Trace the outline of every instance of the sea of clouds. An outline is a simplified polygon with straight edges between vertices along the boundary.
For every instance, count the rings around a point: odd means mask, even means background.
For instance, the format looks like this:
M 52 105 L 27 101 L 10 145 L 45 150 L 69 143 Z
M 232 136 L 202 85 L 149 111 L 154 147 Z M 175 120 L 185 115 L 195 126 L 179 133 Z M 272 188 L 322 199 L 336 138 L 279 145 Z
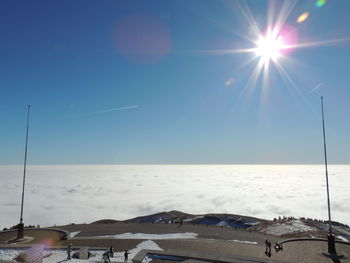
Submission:
M 88 223 L 96 220 L 109 218 L 121 220 L 163 211 L 178 210 L 192 214 L 211 213 L 226 213 L 239 214 L 269 219 L 280 216 L 301 216 L 322 219 L 328 219 L 325 174 L 323 165 L 86 165 L 80 166 L 76 165 L 64 166 L 28 166 L 27 171 L 24 208 L 24 223 L 45 226 L 59 225 L 71 223 Z M 23 170 L 23 166 L 0 166 L 0 229 L 19 223 Z M 329 169 L 332 219 L 350 225 L 350 165 L 330 165 Z

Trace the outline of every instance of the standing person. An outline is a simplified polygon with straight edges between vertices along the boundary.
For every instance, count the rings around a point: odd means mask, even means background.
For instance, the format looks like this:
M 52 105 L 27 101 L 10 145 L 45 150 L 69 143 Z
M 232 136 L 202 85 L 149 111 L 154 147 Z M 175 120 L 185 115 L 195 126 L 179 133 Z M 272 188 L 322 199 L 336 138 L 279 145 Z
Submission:
M 70 243 L 67 248 L 67 259 L 70 260 L 71 258 L 71 250 L 72 244 Z
M 112 257 L 114 256 L 113 246 L 110 246 L 109 251 L 109 256 Z
M 266 248 L 265 250 L 265 254 L 269 257 L 271 257 L 271 243 L 267 238 L 265 241 Z
M 104 263 L 106 263 L 110 262 L 109 251 L 106 251 L 103 255 L 102 257 L 104 261 Z
M 127 263 L 128 261 L 128 254 L 131 254 L 127 251 L 129 250 L 125 250 L 124 255 L 124 263 Z

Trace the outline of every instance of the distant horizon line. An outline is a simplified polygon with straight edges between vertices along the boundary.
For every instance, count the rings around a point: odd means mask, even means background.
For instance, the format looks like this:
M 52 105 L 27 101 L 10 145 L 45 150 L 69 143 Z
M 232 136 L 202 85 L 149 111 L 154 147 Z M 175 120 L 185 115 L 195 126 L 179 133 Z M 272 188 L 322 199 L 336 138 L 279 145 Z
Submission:
M 165 165 L 163 166 L 170 165 L 168 166 L 183 165 L 216 165 L 324 165 L 324 163 L 62 163 L 58 164 L 27 164 L 27 166 L 70 166 L 68 165 L 75 166 L 83 166 L 83 165 L 87 166 L 92 165 L 90 166 L 95 166 L 102 165 L 100 166 L 109 165 L 122 165 L 126 166 L 135 165 L 135 166 L 142 165 Z M 23 164 L 0 164 L 0 166 L 23 166 Z M 328 165 L 350 165 L 350 163 L 328 163 Z

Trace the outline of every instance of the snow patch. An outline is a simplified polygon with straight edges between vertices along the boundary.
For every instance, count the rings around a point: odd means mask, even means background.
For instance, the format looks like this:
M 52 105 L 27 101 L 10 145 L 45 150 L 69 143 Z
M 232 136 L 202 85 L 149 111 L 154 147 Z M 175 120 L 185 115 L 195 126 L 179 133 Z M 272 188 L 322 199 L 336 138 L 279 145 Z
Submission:
M 276 223 L 269 226 L 260 230 L 260 232 L 265 232 L 268 234 L 277 235 L 281 235 L 299 232 L 315 231 L 317 229 L 316 228 L 308 226 L 301 221 L 299 220 L 293 220 L 282 223 Z
M 140 262 L 143 263 L 148 263 L 152 261 L 152 258 L 151 258 L 147 256 Z
M 9 249 L 0 249 L 0 260 L 11 260 L 17 256 L 19 256 L 17 255 L 25 250 Z
M 217 224 L 215 225 L 220 226 L 228 226 L 230 225 L 226 222 L 224 221 L 222 221 Z
M 230 242 L 241 243 L 246 244 L 250 244 L 257 245 L 257 242 L 252 241 L 248 241 L 234 240 L 229 240 Z
M 151 240 L 146 240 L 137 245 L 137 247 L 129 251 L 130 253 L 130 257 L 131 259 L 142 250 L 144 249 L 147 250 L 158 250 L 163 251 L 163 249 L 158 246 L 158 244 Z
M 349 242 L 349 240 L 340 235 L 339 235 L 335 237 L 337 237 L 337 238 L 345 242 Z
M 65 260 L 67 258 L 67 254 L 66 250 L 47 250 L 49 251 L 44 251 L 44 255 L 49 255 L 43 259 L 43 263 L 47 263 L 58 262 Z M 156 243 L 150 240 L 146 240 L 138 244 L 136 248 L 130 250 L 129 259 L 133 259 L 133 257 L 143 249 L 156 250 L 164 250 L 159 247 Z M 73 263 L 94 262 L 102 260 L 102 256 L 105 250 L 88 250 L 93 255 L 87 260 L 73 259 L 69 260 L 69 263 Z M 11 260 L 17 256 L 17 255 L 26 250 L 10 249 L 0 249 L 0 260 Z M 109 259 L 113 262 L 124 262 L 124 252 L 115 252 L 113 257 Z M 74 249 L 73 253 L 76 251 Z
M 74 237 L 75 236 L 81 232 L 82 231 L 77 231 L 75 232 L 70 232 L 70 238 Z

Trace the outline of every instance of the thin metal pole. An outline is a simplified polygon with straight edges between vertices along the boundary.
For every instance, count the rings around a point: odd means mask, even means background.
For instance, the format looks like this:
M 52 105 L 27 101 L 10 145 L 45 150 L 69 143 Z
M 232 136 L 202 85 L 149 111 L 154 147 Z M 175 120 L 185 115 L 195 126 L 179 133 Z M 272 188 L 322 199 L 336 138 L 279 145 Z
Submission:
M 332 234 L 331 215 L 330 206 L 330 199 L 329 188 L 328 171 L 327 162 L 326 143 L 325 128 L 324 117 L 323 100 L 323 96 L 321 96 L 321 101 L 322 115 L 323 133 L 324 150 L 325 164 L 326 179 L 327 191 L 328 212 L 329 222 L 329 230 L 331 236 Z
M 25 147 L 24 165 L 23 179 L 22 194 L 21 210 L 20 223 L 21 225 L 23 221 L 23 210 L 24 198 L 25 180 L 26 171 L 27 153 L 28 136 L 29 124 L 29 119 L 30 109 L 30 105 L 28 105 L 27 120 L 26 136 Z

